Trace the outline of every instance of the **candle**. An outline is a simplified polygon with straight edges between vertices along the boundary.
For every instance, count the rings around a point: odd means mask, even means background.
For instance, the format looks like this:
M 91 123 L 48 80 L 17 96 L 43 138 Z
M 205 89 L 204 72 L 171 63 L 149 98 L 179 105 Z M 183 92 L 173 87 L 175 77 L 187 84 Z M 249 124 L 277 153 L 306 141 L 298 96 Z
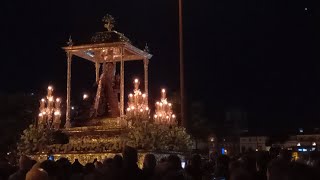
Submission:
M 40 111 L 43 111 L 45 107 L 45 99 L 43 97 L 40 102 Z
M 52 86 L 48 86 L 48 96 L 51 96 L 53 91 L 53 87 Z
M 139 81 L 140 80 L 136 79 L 134 81 L 134 89 L 137 90 L 139 89 Z
M 44 117 L 43 113 L 39 113 L 38 117 L 39 115 L 39 122 L 37 123 L 42 124 L 44 121 Z
M 133 94 L 130 93 L 129 96 L 129 103 L 132 103 L 133 101 Z
M 60 111 L 55 111 L 54 114 L 54 123 L 60 123 L 60 117 L 61 115 Z
M 161 98 L 164 99 L 166 98 L 166 90 L 164 89 L 162 89 L 161 94 Z
M 47 107 L 50 111 L 53 106 L 54 100 L 53 102 L 53 97 L 51 96 L 49 97 L 48 98 L 48 105 Z
M 55 107 L 56 109 L 60 109 L 61 102 L 60 98 L 57 98 L 55 103 Z

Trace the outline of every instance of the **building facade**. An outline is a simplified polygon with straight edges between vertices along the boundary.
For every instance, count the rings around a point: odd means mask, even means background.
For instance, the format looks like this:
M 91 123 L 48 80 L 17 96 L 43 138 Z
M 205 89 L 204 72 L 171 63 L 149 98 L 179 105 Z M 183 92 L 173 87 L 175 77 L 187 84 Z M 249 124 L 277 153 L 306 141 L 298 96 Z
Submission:
M 244 153 L 250 151 L 263 151 L 267 150 L 266 141 L 267 143 L 268 137 L 266 136 L 243 136 L 241 137 L 240 138 L 240 153 Z

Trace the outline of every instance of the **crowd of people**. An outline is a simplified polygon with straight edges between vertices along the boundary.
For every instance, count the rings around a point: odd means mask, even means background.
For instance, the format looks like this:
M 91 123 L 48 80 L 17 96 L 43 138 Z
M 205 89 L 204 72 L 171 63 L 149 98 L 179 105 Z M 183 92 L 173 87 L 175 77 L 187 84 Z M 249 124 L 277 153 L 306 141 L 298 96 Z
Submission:
M 37 162 L 25 156 L 20 156 L 18 168 L 15 170 L 3 161 L 1 161 L 0 168 L 0 180 L 10 179 L 11 180 L 137 180 L 231 180 L 315 180 L 320 179 L 319 172 L 320 164 L 316 156 L 312 156 L 306 161 L 302 161 L 293 160 L 290 151 L 282 151 L 275 156 L 269 152 L 253 152 L 233 157 L 229 157 L 226 155 L 217 155 L 206 161 L 199 155 L 194 154 L 183 168 L 180 157 L 176 155 L 170 155 L 157 161 L 153 154 L 148 154 L 145 156 L 142 169 L 139 168 L 137 164 L 138 159 L 137 150 L 131 147 L 125 147 L 122 155 L 116 155 L 112 158 L 108 158 L 101 162 L 96 160 L 87 164 L 83 165 L 77 160 L 71 163 L 67 158 L 61 158 L 56 161 L 50 160 L 46 160 L 42 162 Z

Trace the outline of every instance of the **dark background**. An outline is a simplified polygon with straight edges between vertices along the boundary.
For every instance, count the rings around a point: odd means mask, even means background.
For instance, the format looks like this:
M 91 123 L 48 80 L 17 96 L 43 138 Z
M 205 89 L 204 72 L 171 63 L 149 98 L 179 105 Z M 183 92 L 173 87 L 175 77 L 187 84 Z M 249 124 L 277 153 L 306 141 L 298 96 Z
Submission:
M 314 127 L 319 125 L 320 119 L 319 82 L 319 54 L 320 12 L 315 0 L 293 0 L 289 1 L 279 0 L 190 0 L 184 2 L 184 45 L 186 93 L 189 109 L 191 113 L 190 103 L 198 101 L 204 104 L 206 115 L 211 122 L 222 121 L 224 112 L 232 107 L 248 113 L 249 126 L 253 128 L 272 127 Z M 1 43 L 0 92 L 5 95 L 19 92 L 44 94 L 48 84 L 52 84 L 60 96 L 65 97 L 66 81 L 66 56 L 61 47 L 65 46 L 70 34 L 75 44 L 98 31 L 103 31 L 102 17 L 108 13 L 116 18 L 116 30 L 125 34 L 133 44 L 142 50 L 147 42 L 153 56 L 150 62 L 149 70 L 150 94 L 152 99 L 158 98 L 162 87 L 168 88 L 169 95 L 179 91 L 178 4 L 178 0 L 95 0 L 87 1 L 83 0 L 53 1 L 34 0 L 26 1 L 11 0 L 2 2 Z M 95 77 L 93 63 L 75 57 L 72 66 L 72 78 L 73 99 L 80 98 L 82 94 L 92 87 Z M 141 62 L 126 64 L 126 87 L 131 90 L 131 80 L 135 77 L 142 77 L 143 67 Z

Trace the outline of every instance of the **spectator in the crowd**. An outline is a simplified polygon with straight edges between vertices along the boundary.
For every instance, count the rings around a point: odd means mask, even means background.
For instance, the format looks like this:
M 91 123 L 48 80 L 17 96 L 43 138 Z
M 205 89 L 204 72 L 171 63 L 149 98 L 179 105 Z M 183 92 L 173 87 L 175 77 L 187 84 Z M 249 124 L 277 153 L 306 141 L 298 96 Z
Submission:
M 123 175 L 122 172 L 123 164 L 123 160 L 122 156 L 116 154 L 112 160 L 111 166 L 106 168 L 105 166 L 104 169 L 104 179 L 108 179 L 115 180 L 121 179 Z M 106 164 L 105 162 L 104 164 Z
M 97 172 L 95 168 L 94 163 L 87 163 L 84 168 L 85 175 L 84 176 L 84 180 L 93 180 L 100 179 L 100 174 L 98 173 Z
M 47 173 L 44 169 L 36 167 L 39 165 L 36 166 L 33 166 L 31 170 L 26 174 L 26 176 L 25 180 L 49 180 L 49 177 Z
M 202 180 L 203 172 L 201 160 L 201 156 L 197 154 L 195 155 L 193 155 L 191 159 L 190 163 L 185 169 L 186 173 L 190 176 L 191 176 L 193 180 Z
M 49 180 L 55 180 L 56 178 L 57 170 L 56 163 L 54 161 L 48 160 L 46 160 L 40 163 L 40 168 L 44 170 L 48 173 Z
M 56 161 L 57 169 L 57 179 L 62 180 L 69 180 L 69 179 L 71 175 L 71 164 L 67 158 L 61 158 Z
M 96 169 L 97 172 L 102 175 L 104 171 L 104 167 L 102 162 L 98 161 L 94 163 L 94 165 Z
M 0 180 L 7 180 L 11 174 L 15 173 L 18 169 L 18 168 L 11 165 L 12 164 L 14 163 L 9 164 L 11 163 L 8 161 L 9 160 L 3 157 L 0 157 Z
M 245 166 L 244 165 L 242 161 L 238 160 L 235 160 L 229 163 L 229 172 L 232 172 L 240 168 L 243 168 L 243 170 Z
M 144 158 L 142 173 L 145 180 L 150 180 L 154 175 L 155 174 L 156 160 L 155 156 L 152 154 L 146 154 Z
M 71 171 L 70 180 L 79 180 L 83 179 L 84 173 L 84 168 L 82 164 L 80 163 L 78 159 L 75 159 L 74 163 L 71 166 Z
M 20 157 L 19 162 L 19 170 L 13 174 L 9 177 L 9 180 L 25 180 L 27 172 L 31 169 L 32 165 L 31 163 L 32 163 L 30 158 L 26 156 L 25 157 L 24 155 Z
M 214 177 L 217 179 L 221 179 L 225 178 L 226 179 L 228 178 L 228 174 L 229 160 L 228 156 L 224 155 L 219 155 L 221 156 L 218 156 L 216 160 L 216 164 L 214 172 Z
M 169 155 L 167 159 L 167 167 L 166 172 L 163 178 L 163 180 L 182 180 L 187 179 L 187 175 L 184 172 L 181 165 L 181 159 L 176 155 Z
M 154 178 L 155 180 L 159 180 L 163 178 L 162 177 L 166 174 L 165 173 L 167 170 L 167 159 L 166 157 L 162 157 L 157 164 L 155 168 L 155 174 Z
M 256 172 L 257 170 L 255 177 L 256 180 L 267 180 L 267 167 L 270 160 L 270 157 L 268 152 L 260 151 L 257 153 L 256 160 Z
M 320 178 L 319 173 L 320 172 L 316 170 L 318 169 L 312 168 L 312 167 L 305 164 L 295 162 L 291 162 L 288 167 L 288 180 L 319 180 Z
M 115 155 L 112 162 L 112 168 L 115 169 L 113 168 L 121 169 L 123 165 L 123 160 L 122 156 L 118 155 Z
M 268 165 L 267 170 L 267 180 L 287 180 L 288 178 L 288 162 L 283 159 L 278 158 L 280 159 L 275 159 L 271 161 Z
M 134 180 L 138 180 L 143 179 L 142 174 L 142 170 L 138 167 L 137 163 L 138 161 L 138 157 L 137 150 L 132 147 L 128 146 L 126 146 L 123 151 L 122 156 L 123 154 L 123 176 L 122 178 L 126 180 L 129 179 Z
M 230 180 L 253 180 L 251 174 L 246 170 L 242 168 L 238 168 L 236 169 L 231 172 L 230 173 Z
M 279 158 L 287 162 L 288 163 L 292 161 L 292 152 L 288 150 L 284 149 L 282 149 L 281 151 L 280 149 Z

